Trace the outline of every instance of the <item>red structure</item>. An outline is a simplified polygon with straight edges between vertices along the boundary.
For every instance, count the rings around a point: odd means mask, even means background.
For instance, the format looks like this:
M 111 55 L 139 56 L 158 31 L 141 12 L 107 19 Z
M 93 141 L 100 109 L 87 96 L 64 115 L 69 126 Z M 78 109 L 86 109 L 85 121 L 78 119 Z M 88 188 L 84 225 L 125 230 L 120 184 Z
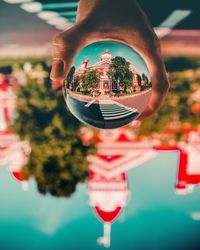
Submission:
M 178 169 L 177 181 L 176 186 L 177 193 L 183 194 L 187 194 L 192 192 L 193 190 L 195 185 L 200 184 L 200 153 L 199 155 L 200 149 L 200 131 L 196 130 L 189 133 L 185 142 L 180 143 L 180 147 L 181 149 L 179 155 L 180 155 L 180 159 Z
M 27 163 L 28 157 L 31 151 L 29 143 L 25 141 L 20 141 L 19 137 L 16 135 L 10 132 L 6 132 L 2 133 L 1 131 L 0 136 L 0 166 L 7 166 L 8 169 L 11 173 L 15 180 L 19 181 L 22 185 L 22 188 L 27 191 L 28 185 L 27 179 L 23 178 L 21 171 L 22 167 Z
M 88 60 L 84 60 L 79 68 L 77 68 L 75 72 L 75 76 L 80 75 L 81 75 L 87 70 L 98 70 L 98 71 L 100 74 L 100 82 L 98 88 L 99 91 L 103 93 L 111 90 L 114 88 L 112 85 L 111 81 L 107 74 L 107 72 L 109 69 L 112 58 L 112 56 L 107 49 L 106 51 L 102 53 L 100 57 L 100 61 L 99 61 L 93 65 L 88 66 L 89 61 Z M 140 89 L 138 81 L 138 74 L 136 68 L 131 64 L 130 63 L 129 68 L 133 74 L 133 89 L 137 90 L 141 90 Z
M 98 133 L 98 135 L 92 134 L 91 130 L 83 129 L 81 136 L 85 145 L 87 145 L 88 141 L 93 140 L 97 141 L 98 154 L 95 156 L 89 156 L 88 158 L 90 163 L 89 168 L 88 195 L 89 193 L 89 204 L 93 209 L 96 215 L 103 224 L 104 232 L 103 236 L 98 238 L 97 242 L 105 247 L 109 247 L 111 243 L 111 224 L 115 222 L 120 214 L 128 203 L 129 193 L 128 184 L 126 174 L 128 170 L 138 166 L 156 155 L 156 151 L 152 149 L 152 145 L 148 142 L 136 137 L 132 131 L 126 128 L 122 128 L 117 130 L 108 130 L 110 131 L 103 130 Z
M 96 145 L 98 150 L 98 155 L 94 156 L 90 155 L 88 158 L 90 165 L 89 164 L 90 169 L 103 175 L 110 178 L 134 168 L 140 165 L 151 158 L 156 156 L 156 151 L 152 149 L 153 145 L 152 142 L 149 140 L 142 139 L 136 136 L 133 131 L 127 128 L 122 128 L 114 130 L 101 130 L 98 135 L 98 138 L 96 138 L 98 141 Z M 107 160 L 105 161 L 103 157 L 111 157 L 116 160 L 109 161 Z M 81 135 L 84 141 L 84 137 L 88 137 Z
M 101 130 L 98 134 L 94 134 L 90 128 L 83 128 L 81 132 L 81 137 L 85 145 L 88 145 L 90 141 L 96 142 L 98 152 L 96 156 L 89 156 L 89 179 L 88 184 L 89 204 L 93 209 L 96 215 L 104 225 L 104 232 L 103 237 L 98 238 L 98 243 L 108 247 L 110 246 L 111 228 L 111 224 L 115 222 L 120 214 L 127 205 L 129 194 L 128 184 L 126 175 L 127 171 L 139 166 L 150 159 L 156 157 L 158 152 L 164 152 L 168 153 L 173 152 L 177 152 L 177 179 L 175 189 L 177 194 L 187 194 L 192 192 L 194 185 L 200 184 L 200 130 L 192 131 L 187 134 L 187 140 L 177 145 L 162 145 L 154 146 L 154 142 L 147 139 L 136 137 L 132 130 L 126 127 L 115 130 Z
M 129 194 L 127 181 L 125 173 L 120 174 L 112 178 L 108 178 L 90 170 L 88 185 L 89 201 L 89 205 L 92 206 L 98 218 L 100 219 L 104 226 L 104 232 L 103 237 L 98 238 L 98 243 L 103 245 L 106 247 L 110 247 L 111 229 L 111 225 L 118 217 L 128 202 L 128 194 Z M 108 157 L 108 161 L 111 162 L 112 160 Z
M 8 125 L 11 121 L 13 117 L 13 112 L 16 105 L 15 85 L 13 82 L 14 81 L 9 81 L 13 84 L 9 84 L 8 77 L 4 74 L 0 73 L 0 131 L 2 132 L 7 130 L 8 129 Z
M 21 183 L 22 187 L 23 190 L 26 191 L 28 190 L 29 186 L 29 178 L 26 178 L 23 176 L 21 171 L 15 172 L 16 171 L 10 173 L 12 174 L 12 175 L 15 180 Z
M 12 175 L 14 179 L 22 183 L 22 188 L 27 191 L 28 184 L 27 180 L 24 179 L 21 174 L 21 169 L 26 163 L 31 150 L 28 142 L 24 141 L 20 141 L 19 137 L 11 132 L 8 127 L 12 121 L 13 117 L 13 113 L 16 106 L 16 98 L 15 91 L 16 87 L 14 78 L 6 76 L 5 74 L 0 74 L 0 166 L 7 166 Z
M 187 194 L 191 193 L 194 189 L 195 185 L 196 185 L 200 184 L 200 154 L 199 156 L 200 148 L 200 131 L 196 130 L 197 131 L 192 131 L 188 133 L 186 140 L 179 143 L 178 146 L 160 146 L 154 147 L 155 150 L 160 151 L 165 151 L 167 152 L 176 151 L 178 155 L 177 168 L 177 179 L 175 189 L 177 194 Z

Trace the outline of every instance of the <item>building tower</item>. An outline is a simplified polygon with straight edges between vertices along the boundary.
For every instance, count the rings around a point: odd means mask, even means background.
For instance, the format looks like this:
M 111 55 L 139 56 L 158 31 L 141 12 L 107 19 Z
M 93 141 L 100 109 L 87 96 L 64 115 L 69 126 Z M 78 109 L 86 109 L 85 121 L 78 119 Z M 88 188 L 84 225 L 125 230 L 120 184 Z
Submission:
M 148 142 L 143 142 L 140 138 L 136 137 L 132 131 L 127 128 L 123 128 L 116 130 L 103 130 L 99 132 L 98 137 L 94 138 L 98 143 L 96 144 L 98 152 L 96 156 L 88 156 L 89 164 L 89 179 L 88 184 L 89 204 L 93 209 L 100 220 L 103 224 L 104 229 L 104 233 L 102 237 L 98 238 L 97 242 L 105 247 L 109 247 L 111 243 L 111 226 L 113 222 L 117 220 L 118 217 L 128 203 L 130 192 L 128 188 L 128 184 L 126 175 L 127 171 L 139 165 L 155 156 L 156 152 Z M 91 130 L 86 129 L 81 131 L 82 132 L 81 137 L 85 145 L 88 145 L 88 140 L 93 140 Z
M 111 241 L 111 225 L 118 217 L 128 202 L 128 194 L 129 194 L 127 181 L 125 173 L 120 174 L 112 178 L 107 178 L 97 173 L 90 171 L 89 176 L 88 186 L 89 200 L 89 204 L 94 210 L 97 216 L 103 224 L 103 236 L 97 239 L 98 244 L 102 245 L 105 247 L 110 247 Z

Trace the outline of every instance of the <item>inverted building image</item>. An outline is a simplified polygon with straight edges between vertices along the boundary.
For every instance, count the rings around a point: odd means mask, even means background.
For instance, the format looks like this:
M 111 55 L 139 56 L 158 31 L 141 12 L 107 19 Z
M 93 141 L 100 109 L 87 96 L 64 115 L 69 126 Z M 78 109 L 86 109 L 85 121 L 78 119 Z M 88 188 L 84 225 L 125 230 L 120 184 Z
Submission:
M 0 171 L 0 250 L 7 250 L 80 250 L 84 249 L 91 250 L 107 249 L 116 250 L 164 250 L 168 249 L 185 250 L 200 250 L 200 209 L 199 197 L 200 193 L 200 84 L 200 4 L 198 0 L 166 1 L 155 0 L 151 1 L 145 0 L 135 1 L 109 0 L 93 1 L 85 0 L 2 0 L 0 4 Z M 85 2 L 94 4 L 92 11 L 97 10 L 89 21 L 79 25 L 84 15 L 80 14 Z M 163 66 L 166 70 L 166 77 L 169 81 L 168 93 L 162 75 Z M 119 14 L 112 19 L 116 10 L 120 5 Z M 89 4 L 84 10 L 85 15 L 91 9 Z M 155 32 L 154 41 L 150 40 L 153 31 Z M 145 25 L 141 20 L 145 12 Z M 109 27 L 113 30 L 108 37 Z M 100 7 L 105 6 L 104 13 Z M 139 12 L 139 4 L 143 12 Z M 79 33 L 73 33 L 78 28 Z M 127 43 L 127 37 L 132 38 Z

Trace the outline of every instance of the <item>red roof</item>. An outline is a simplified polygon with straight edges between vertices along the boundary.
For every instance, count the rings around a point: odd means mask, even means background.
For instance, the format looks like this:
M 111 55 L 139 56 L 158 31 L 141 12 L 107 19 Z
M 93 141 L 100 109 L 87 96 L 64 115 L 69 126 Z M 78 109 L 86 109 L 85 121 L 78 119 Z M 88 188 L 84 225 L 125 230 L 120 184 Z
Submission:
M 111 54 L 107 51 L 106 51 L 104 52 L 102 53 L 104 54 Z
M 108 212 L 102 210 L 98 207 L 95 207 L 95 211 L 100 219 L 104 222 L 110 222 L 110 223 L 114 221 L 118 216 L 120 213 L 122 209 L 121 207 L 116 207 L 116 209 L 114 211 Z
M 160 145 L 156 146 L 153 146 L 153 148 L 154 150 L 165 151 L 182 150 L 177 146 L 175 145 Z
M 122 155 L 114 155 L 110 156 L 106 155 L 97 155 L 98 158 L 107 162 L 112 162 L 119 159 L 120 158 L 124 156 Z
M 97 176 L 99 182 L 103 181 L 103 182 L 105 181 L 109 183 L 111 181 L 112 181 L 118 182 L 119 180 L 119 176 L 120 178 L 121 176 L 120 181 L 123 180 L 125 182 L 127 180 L 126 175 L 124 172 L 114 177 L 108 178 L 106 178 L 106 177 L 94 172 L 93 170 L 89 170 L 89 179 L 91 180 L 95 180 Z
M 114 142 L 140 142 L 141 140 L 141 138 L 139 137 L 132 137 L 132 138 L 127 135 L 126 132 L 126 130 L 124 133 L 120 133 L 120 134 L 116 141 Z
M 19 172 L 11 172 L 14 178 L 20 181 L 23 181 L 22 174 Z
M 21 172 L 13 171 L 15 172 L 11 172 L 12 175 L 16 180 L 21 181 L 25 181 L 29 179 L 27 178 L 25 178 L 23 177 Z

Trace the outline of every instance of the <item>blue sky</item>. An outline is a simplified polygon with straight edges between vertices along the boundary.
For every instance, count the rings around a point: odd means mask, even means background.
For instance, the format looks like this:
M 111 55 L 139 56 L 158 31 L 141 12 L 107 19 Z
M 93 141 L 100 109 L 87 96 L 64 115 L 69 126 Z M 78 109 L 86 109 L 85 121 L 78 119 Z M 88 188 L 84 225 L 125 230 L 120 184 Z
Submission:
M 128 46 L 118 42 L 108 41 L 100 41 L 102 42 L 97 42 L 89 45 L 81 50 L 76 57 L 73 64 L 76 67 L 80 66 L 82 62 L 86 59 L 90 60 L 89 61 L 89 65 L 93 65 L 95 63 L 100 60 L 100 56 L 107 48 L 110 53 L 111 53 L 113 57 L 118 56 L 124 57 L 127 61 L 131 62 L 136 68 L 140 74 L 144 73 L 150 78 L 148 70 L 146 65 L 144 61 L 138 53 Z

